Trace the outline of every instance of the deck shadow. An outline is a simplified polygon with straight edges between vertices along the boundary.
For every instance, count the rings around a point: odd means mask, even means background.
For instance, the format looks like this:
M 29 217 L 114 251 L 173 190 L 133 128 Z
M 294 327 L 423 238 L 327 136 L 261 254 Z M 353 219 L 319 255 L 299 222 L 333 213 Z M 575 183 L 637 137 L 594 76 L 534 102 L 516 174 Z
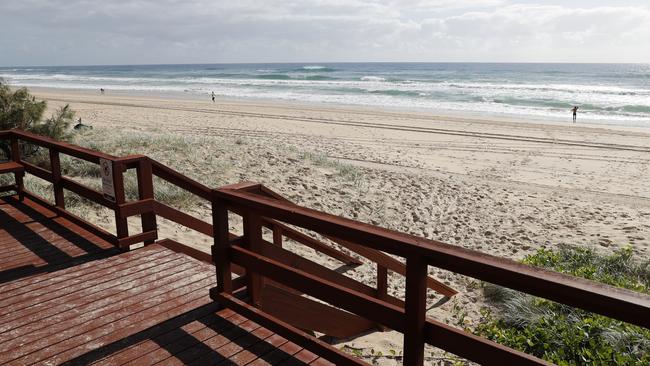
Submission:
M 59 236 L 88 253 L 105 250 L 105 249 L 66 227 L 54 221 L 54 218 L 60 217 L 58 216 L 51 218 L 48 217 L 26 204 L 12 197 L 10 200 L 4 199 L 4 201 L 9 203 L 13 207 L 42 225 Z
M 5 268 L 0 271 L 0 284 L 36 274 L 46 272 L 51 272 L 71 266 L 117 254 L 120 251 L 113 247 L 103 248 L 76 233 L 24 203 L 12 197 L 1 197 L 0 203 L 28 217 L 29 221 L 21 222 L 9 212 L 5 211 L 7 207 L 0 208 L 0 229 L 4 232 L 0 239 L 5 239 L 5 244 L 1 246 L 0 253 L 5 254 L 0 260 L 0 264 L 4 264 Z M 56 245 L 50 242 L 33 229 L 27 226 L 31 223 L 38 223 L 44 227 L 43 232 L 54 233 L 71 244 L 76 246 L 86 252 L 85 254 L 74 256 L 67 253 Z M 11 254 L 15 251 L 15 256 Z
M 170 354 L 184 364 L 196 363 L 201 364 L 206 363 L 224 365 L 236 365 L 236 363 L 229 360 L 227 355 L 220 353 L 219 347 L 231 343 L 251 352 L 259 359 L 271 361 L 268 354 L 280 352 L 284 353 L 279 357 L 275 354 L 274 359 L 287 360 L 292 356 L 268 344 L 262 347 L 259 346 L 264 340 L 252 334 L 247 330 L 216 313 L 223 307 L 217 303 L 210 303 L 114 342 L 93 350 L 73 359 L 66 361 L 63 365 L 72 365 L 89 364 L 104 359 L 112 361 L 111 356 L 118 358 L 120 363 L 132 361 L 138 357 L 144 356 L 153 350 L 146 351 L 142 354 L 134 355 L 121 359 L 119 353 L 146 341 L 155 342 L 159 349 L 166 351 L 164 357 Z M 216 347 L 211 347 L 208 340 L 198 338 L 181 328 L 196 321 L 215 332 L 215 337 L 226 337 L 225 343 Z M 299 361 L 298 365 L 305 365 Z

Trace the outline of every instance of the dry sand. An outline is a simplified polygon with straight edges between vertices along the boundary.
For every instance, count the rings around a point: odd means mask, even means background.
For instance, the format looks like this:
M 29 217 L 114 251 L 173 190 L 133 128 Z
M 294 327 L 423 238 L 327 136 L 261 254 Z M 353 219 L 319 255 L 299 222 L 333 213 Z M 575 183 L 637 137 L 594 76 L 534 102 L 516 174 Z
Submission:
M 96 131 L 113 131 L 119 136 L 178 136 L 193 152 L 182 156 L 143 147 L 134 152 L 151 155 L 203 183 L 214 187 L 246 180 L 261 182 L 303 206 L 517 260 L 539 249 L 564 244 L 592 247 L 604 253 L 630 244 L 639 258 L 650 259 L 648 231 L 650 227 L 650 131 L 630 128 L 488 119 L 360 108 L 247 101 L 220 100 L 216 103 L 168 97 L 113 95 L 98 95 L 93 92 L 37 89 L 34 93 L 56 107 L 69 103 L 85 123 L 93 125 Z M 431 268 L 432 274 L 461 292 L 450 301 L 434 307 L 440 296 L 430 292 L 428 316 L 457 325 L 471 326 L 479 320 L 482 296 L 475 280 Z M 393 364 L 391 357 L 370 357 L 372 351 L 388 355 L 401 350 L 401 336 L 395 332 L 374 333 L 345 343 L 357 349 L 375 363 Z M 209 251 L 210 239 L 164 221 L 160 223 L 161 235 Z M 374 285 L 373 267 L 366 265 L 347 274 Z M 337 263 L 302 247 L 294 246 L 292 250 L 336 268 Z M 404 280 L 393 274 L 390 283 L 393 293 L 403 294 Z M 199 204 L 189 210 L 198 217 L 209 218 L 209 205 Z M 109 214 L 98 214 L 93 218 L 106 227 L 111 227 Z M 435 351 L 429 360 L 442 362 L 450 357 Z

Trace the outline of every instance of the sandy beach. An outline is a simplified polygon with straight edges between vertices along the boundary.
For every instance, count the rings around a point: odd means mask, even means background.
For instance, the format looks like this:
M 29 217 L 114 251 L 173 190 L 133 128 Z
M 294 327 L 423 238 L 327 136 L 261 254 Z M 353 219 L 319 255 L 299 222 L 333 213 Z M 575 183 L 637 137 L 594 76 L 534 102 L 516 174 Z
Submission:
M 246 181 L 258 181 L 301 205 L 350 218 L 516 260 L 539 249 L 565 244 L 591 247 L 605 253 L 630 245 L 639 259 L 650 259 L 650 178 L 650 131 L 639 128 L 571 124 L 568 113 L 566 123 L 531 121 L 474 116 L 438 116 L 424 113 L 356 107 L 236 100 L 197 100 L 159 96 L 98 94 L 94 91 L 31 89 L 36 96 L 48 101 L 50 110 L 69 103 L 86 124 L 93 125 L 92 137 L 127 141 L 117 152 L 146 154 L 211 187 Z M 434 306 L 441 296 L 430 291 L 429 317 L 470 328 L 481 317 L 482 295 L 476 281 L 430 267 L 430 273 L 461 293 L 440 306 Z M 345 343 L 378 364 L 391 364 L 391 357 L 372 357 L 379 352 L 386 356 L 401 349 L 401 336 L 393 332 L 374 333 Z M 161 220 L 159 234 L 209 252 L 211 239 Z M 374 267 L 365 265 L 347 274 L 373 285 Z M 327 260 L 307 248 L 293 245 L 292 250 L 333 267 L 338 263 Z M 111 214 L 98 211 L 88 217 L 106 228 L 113 228 Z M 209 220 L 209 205 L 199 202 L 188 209 L 194 216 Z M 391 292 L 403 294 L 403 277 L 390 275 Z M 169 141 L 164 148 L 139 141 Z M 431 360 L 446 360 L 447 355 L 427 353 Z M 468 314 L 458 320 L 458 307 Z

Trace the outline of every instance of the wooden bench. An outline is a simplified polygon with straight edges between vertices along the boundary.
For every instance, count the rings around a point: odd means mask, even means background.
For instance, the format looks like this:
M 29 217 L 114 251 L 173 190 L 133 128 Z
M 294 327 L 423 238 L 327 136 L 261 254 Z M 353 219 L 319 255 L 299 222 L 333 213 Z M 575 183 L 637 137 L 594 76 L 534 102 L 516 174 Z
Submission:
M 25 174 L 25 170 L 24 166 L 18 163 L 12 161 L 0 163 L 0 174 L 4 174 L 13 173 L 15 176 L 15 184 L 7 186 L 0 187 L 0 192 L 10 191 L 15 190 L 18 194 L 21 202 L 23 198 L 23 178 Z

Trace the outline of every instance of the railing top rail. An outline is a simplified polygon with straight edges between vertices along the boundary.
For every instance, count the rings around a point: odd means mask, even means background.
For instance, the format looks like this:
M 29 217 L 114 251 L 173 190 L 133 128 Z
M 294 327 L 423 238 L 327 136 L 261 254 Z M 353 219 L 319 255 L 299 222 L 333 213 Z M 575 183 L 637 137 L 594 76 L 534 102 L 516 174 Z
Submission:
M 153 159 L 148 158 L 152 165 L 154 175 L 155 175 L 194 194 L 206 200 L 211 200 L 212 196 L 212 189 L 180 173 Z
M 650 328 L 650 296 L 640 293 L 603 284 L 531 266 L 479 252 L 378 227 L 258 195 L 249 192 L 226 189 L 215 190 L 216 197 L 225 200 L 227 204 L 243 206 L 250 209 L 263 216 L 276 219 L 324 234 L 355 242 L 368 247 L 404 257 L 419 256 L 427 259 L 428 264 L 513 289 L 598 313 L 631 323 Z
M 117 157 L 108 154 L 85 148 L 75 145 L 55 140 L 51 138 L 38 135 L 29 132 L 13 129 L 12 130 L 0 131 L 0 133 L 9 138 L 13 137 L 47 148 L 52 148 L 62 153 L 95 163 L 99 163 L 99 159 L 104 159 L 114 161 L 118 159 Z

